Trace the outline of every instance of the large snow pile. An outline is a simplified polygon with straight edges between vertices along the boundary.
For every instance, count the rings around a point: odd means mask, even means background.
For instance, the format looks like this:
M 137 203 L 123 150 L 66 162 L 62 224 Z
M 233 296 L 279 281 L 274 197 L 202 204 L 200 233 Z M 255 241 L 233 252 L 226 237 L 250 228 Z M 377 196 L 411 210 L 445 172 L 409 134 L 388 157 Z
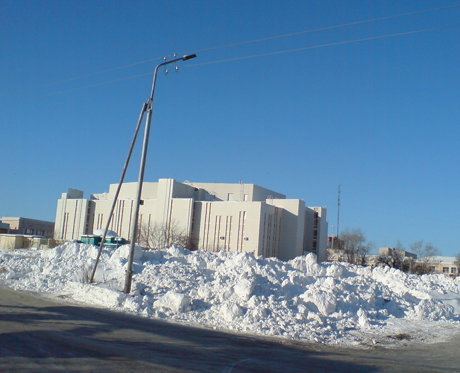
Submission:
M 86 284 L 97 254 L 97 248 L 87 244 L 69 243 L 56 248 L 43 251 L 16 250 L 0 251 L 0 284 L 19 289 L 36 291 L 145 316 L 207 327 L 335 344 L 363 346 L 380 345 L 386 346 L 435 341 L 459 332 L 460 294 L 460 282 L 443 275 L 411 276 L 395 269 L 363 267 L 341 263 L 316 264 L 316 257 L 311 254 L 286 262 L 275 259 L 261 259 L 245 253 L 221 252 L 216 253 L 192 252 L 176 247 L 162 250 L 146 251 L 136 248 L 132 292 L 128 295 L 122 293 L 129 252 L 129 245 L 103 251 L 94 284 Z

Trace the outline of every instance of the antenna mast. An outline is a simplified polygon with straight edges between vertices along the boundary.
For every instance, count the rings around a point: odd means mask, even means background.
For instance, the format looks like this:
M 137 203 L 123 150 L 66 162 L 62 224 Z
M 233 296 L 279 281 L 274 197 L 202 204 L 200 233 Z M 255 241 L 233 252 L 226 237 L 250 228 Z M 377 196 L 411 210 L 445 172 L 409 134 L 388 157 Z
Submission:
M 340 208 L 340 190 L 341 184 L 339 184 L 338 187 L 338 207 L 337 224 L 337 237 L 339 237 L 339 224 Z

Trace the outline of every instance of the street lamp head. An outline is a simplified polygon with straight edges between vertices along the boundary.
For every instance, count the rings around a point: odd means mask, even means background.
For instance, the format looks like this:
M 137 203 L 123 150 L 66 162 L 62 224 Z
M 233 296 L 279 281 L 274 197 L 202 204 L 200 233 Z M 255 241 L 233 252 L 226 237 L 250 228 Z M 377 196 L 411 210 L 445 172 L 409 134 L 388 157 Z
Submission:
M 189 55 L 184 55 L 182 58 L 183 61 L 186 61 L 190 59 L 196 58 L 196 54 L 193 54 Z

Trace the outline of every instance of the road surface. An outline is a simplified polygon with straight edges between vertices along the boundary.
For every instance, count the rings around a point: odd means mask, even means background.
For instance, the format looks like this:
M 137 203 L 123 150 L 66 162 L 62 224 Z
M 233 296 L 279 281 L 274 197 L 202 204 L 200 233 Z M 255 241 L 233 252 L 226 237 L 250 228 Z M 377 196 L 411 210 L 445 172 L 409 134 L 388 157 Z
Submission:
M 122 314 L 105 310 L 55 302 L 27 293 L 0 287 L 0 372 L 220 372 L 225 373 L 248 372 L 410 372 L 460 372 L 460 347 L 456 340 L 422 346 L 394 350 L 381 348 L 365 350 L 347 349 L 289 340 L 282 342 L 277 339 L 231 334 L 200 328 L 196 328 Z

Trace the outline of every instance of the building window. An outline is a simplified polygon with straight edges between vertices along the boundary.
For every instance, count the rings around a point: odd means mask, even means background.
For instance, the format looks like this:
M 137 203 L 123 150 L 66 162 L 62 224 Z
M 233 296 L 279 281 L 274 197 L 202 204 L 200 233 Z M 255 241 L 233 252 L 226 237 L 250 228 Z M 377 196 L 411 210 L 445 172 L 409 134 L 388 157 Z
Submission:
M 32 235 L 34 232 L 34 230 L 30 228 L 26 228 L 28 229 L 25 229 L 25 234 L 28 235 Z
M 37 230 L 36 233 L 38 235 L 44 236 L 45 235 L 45 231 L 43 230 Z
M 457 268 L 456 267 L 452 267 L 451 269 L 451 273 L 454 274 L 456 274 L 457 270 Z
M 449 267 L 443 267 L 442 269 L 443 273 L 447 273 L 448 275 L 449 271 Z

